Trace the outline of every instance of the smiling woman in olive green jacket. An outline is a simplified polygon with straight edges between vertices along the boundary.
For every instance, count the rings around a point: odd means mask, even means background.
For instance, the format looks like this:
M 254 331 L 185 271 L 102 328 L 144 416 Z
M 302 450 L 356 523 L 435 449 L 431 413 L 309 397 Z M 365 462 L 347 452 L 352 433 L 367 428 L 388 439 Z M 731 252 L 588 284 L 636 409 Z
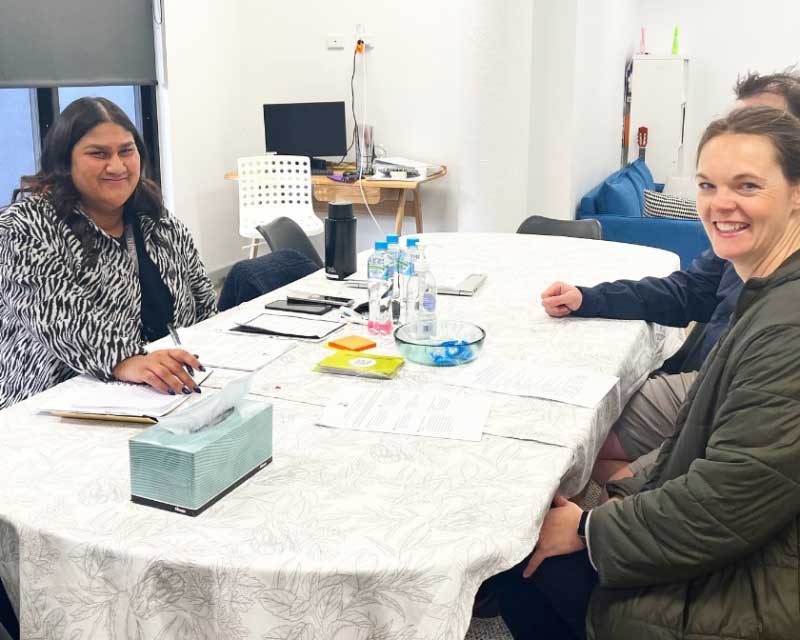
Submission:
M 534 553 L 501 577 L 500 609 L 515 638 L 671 639 L 800 639 L 800 120 L 767 106 L 738 110 L 708 126 L 698 147 L 698 211 L 716 255 L 731 261 L 745 284 L 730 325 L 702 368 L 678 416 L 678 431 L 665 445 L 648 478 L 629 478 L 608 486 L 611 500 L 587 513 L 560 497 L 546 516 Z

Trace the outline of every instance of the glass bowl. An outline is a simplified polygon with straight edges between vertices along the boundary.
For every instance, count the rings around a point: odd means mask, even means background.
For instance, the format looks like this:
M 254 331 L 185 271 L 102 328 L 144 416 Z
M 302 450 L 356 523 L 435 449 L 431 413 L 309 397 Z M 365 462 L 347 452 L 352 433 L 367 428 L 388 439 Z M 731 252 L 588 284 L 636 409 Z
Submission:
M 482 349 L 486 333 L 482 328 L 469 322 L 449 320 L 439 320 L 435 323 L 435 332 L 431 332 L 429 326 L 422 322 L 413 322 L 399 326 L 394 333 L 395 340 L 403 357 L 415 363 L 432 366 L 456 366 L 470 362 L 476 358 Z

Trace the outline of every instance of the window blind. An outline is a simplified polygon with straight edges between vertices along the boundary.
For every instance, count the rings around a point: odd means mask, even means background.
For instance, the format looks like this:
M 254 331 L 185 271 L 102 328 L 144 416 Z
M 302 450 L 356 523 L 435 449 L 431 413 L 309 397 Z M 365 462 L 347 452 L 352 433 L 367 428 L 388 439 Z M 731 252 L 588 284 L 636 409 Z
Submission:
M 152 7 L 153 0 L 1 0 L 0 5 L 0 87 L 102 86 L 113 85 L 151 85 L 156 81 Z

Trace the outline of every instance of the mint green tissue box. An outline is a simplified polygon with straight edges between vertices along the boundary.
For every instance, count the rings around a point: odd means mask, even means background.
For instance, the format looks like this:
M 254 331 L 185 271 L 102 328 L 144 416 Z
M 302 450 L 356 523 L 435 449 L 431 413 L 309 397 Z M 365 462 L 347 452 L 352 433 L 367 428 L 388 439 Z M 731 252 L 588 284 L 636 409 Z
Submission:
M 175 434 L 156 424 L 129 440 L 131 484 L 131 500 L 137 503 L 196 516 L 272 461 L 272 431 L 273 409 L 270 403 L 243 399 L 226 419 L 218 424 L 191 434 Z

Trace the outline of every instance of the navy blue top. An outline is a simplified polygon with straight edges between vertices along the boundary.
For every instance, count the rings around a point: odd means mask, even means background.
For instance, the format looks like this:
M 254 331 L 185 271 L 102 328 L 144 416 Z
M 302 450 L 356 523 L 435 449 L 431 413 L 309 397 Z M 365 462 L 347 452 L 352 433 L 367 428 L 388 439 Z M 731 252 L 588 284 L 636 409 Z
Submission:
M 583 296 L 581 307 L 571 315 L 581 317 L 599 317 L 616 319 L 643 320 L 668 326 L 685 327 L 692 321 L 705 324 L 698 336 L 694 331 L 684 347 L 664 364 L 663 370 L 668 373 L 686 372 L 698 370 L 728 324 L 736 305 L 743 283 L 730 262 L 716 256 L 712 250 L 707 250 L 695 259 L 688 269 L 675 272 L 665 278 L 648 277 L 638 281 L 626 280 L 600 284 L 594 287 L 578 287 Z

